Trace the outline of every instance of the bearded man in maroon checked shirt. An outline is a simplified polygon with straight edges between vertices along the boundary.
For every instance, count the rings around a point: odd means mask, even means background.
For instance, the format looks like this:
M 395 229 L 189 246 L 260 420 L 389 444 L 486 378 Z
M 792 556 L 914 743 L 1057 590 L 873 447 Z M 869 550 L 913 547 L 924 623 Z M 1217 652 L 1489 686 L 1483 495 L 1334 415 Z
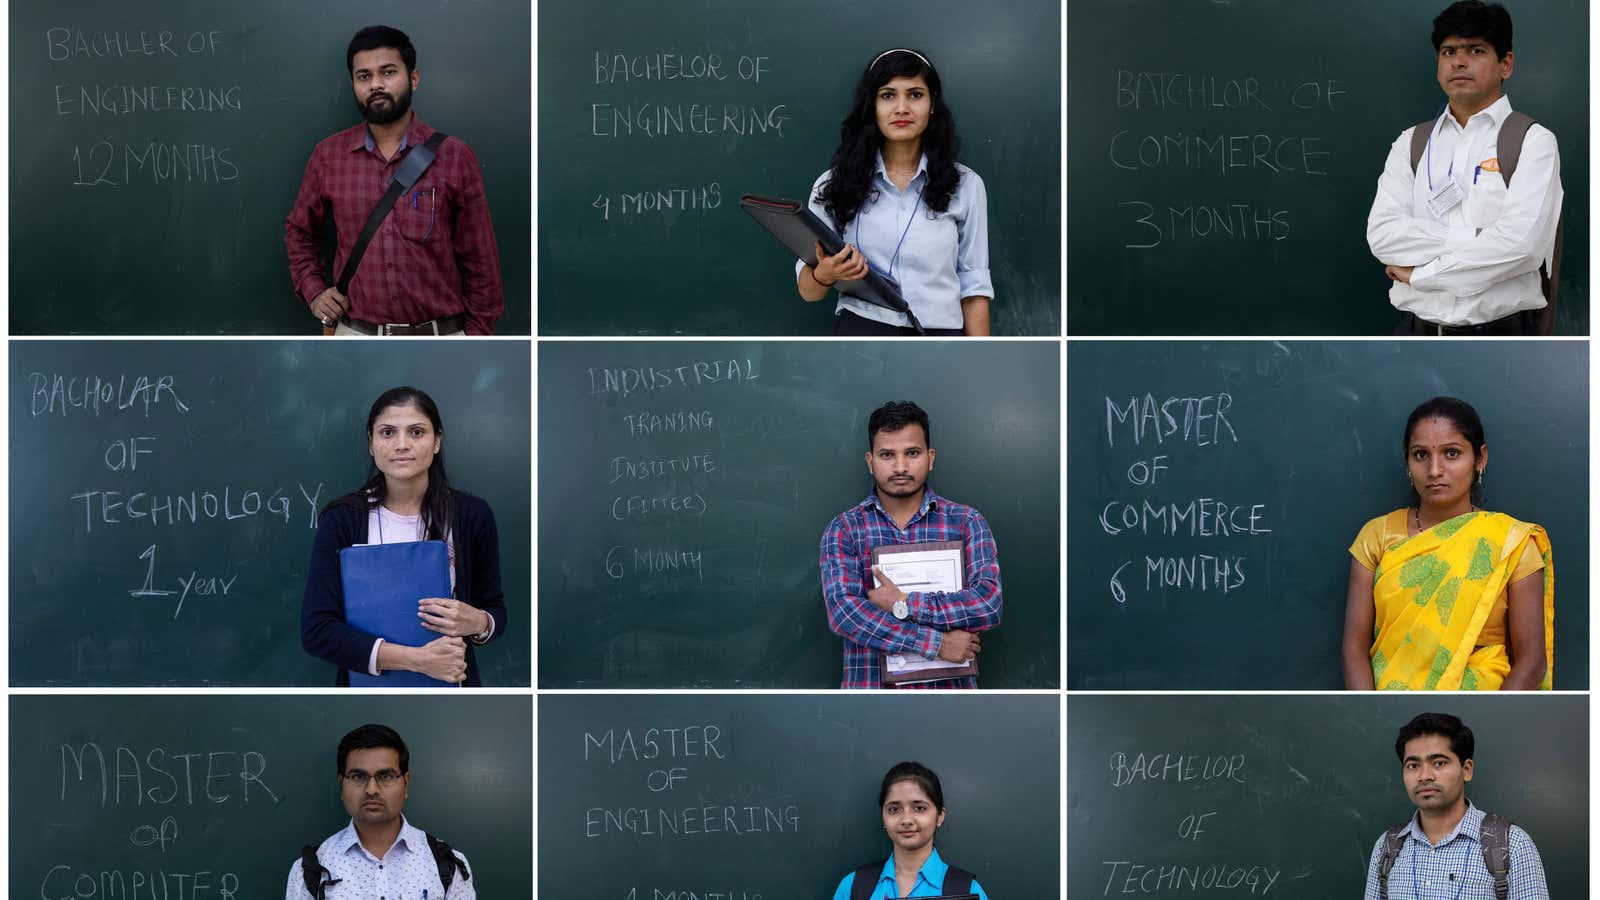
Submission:
M 869 450 L 865 458 L 875 489 L 865 499 L 835 518 L 822 536 L 820 562 L 822 586 L 830 630 L 844 639 L 842 688 L 884 688 L 879 661 L 888 652 L 959 663 L 976 657 L 981 648 L 979 633 L 1000 624 L 1003 604 L 996 545 L 986 520 L 973 508 L 937 495 L 926 483 L 935 462 L 927 413 L 913 402 L 889 402 L 873 412 L 868 421 Z M 870 562 L 873 548 L 889 545 L 958 540 L 963 543 L 965 589 L 958 591 L 904 591 Z M 965 676 L 905 686 L 923 688 L 977 688 L 976 676 Z
M 315 317 L 338 334 L 492 334 L 504 307 L 498 252 L 477 157 L 464 141 L 452 135 L 439 146 L 434 162 L 396 203 L 372 238 L 346 295 L 333 285 L 366 221 L 403 159 L 435 132 L 411 110 L 412 94 L 421 81 L 414 48 L 405 33 L 383 25 L 358 30 L 346 50 L 356 104 L 366 121 L 321 141 L 312 152 L 294 205 L 286 219 L 285 239 L 292 283 Z M 323 269 L 320 254 L 323 226 L 331 217 L 339 237 L 332 276 Z

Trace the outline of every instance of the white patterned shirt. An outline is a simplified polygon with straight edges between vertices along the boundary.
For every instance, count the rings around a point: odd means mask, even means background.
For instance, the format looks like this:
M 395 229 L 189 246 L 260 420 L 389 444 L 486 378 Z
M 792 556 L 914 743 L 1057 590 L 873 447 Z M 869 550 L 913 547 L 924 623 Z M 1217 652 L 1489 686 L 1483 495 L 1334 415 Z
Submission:
M 353 822 L 323 842 L 317 850 L 318 859 L 332 877 L 342 880 L 327 890 L 327 900 L 475 900 L 474 882 L 465 878 L 458 869 L 447 895 L 444 890 L 436 862 L 427 844 L 425 833 L 402 818 L 402 828 L 395 842 L 379 860 L 361 845 Z M 313 900 L 305 885 L 301 860 L 296 858 L 289 873 L 285 900 Z M 452 850 L 465 867 L 468 861 L 463 853 Z

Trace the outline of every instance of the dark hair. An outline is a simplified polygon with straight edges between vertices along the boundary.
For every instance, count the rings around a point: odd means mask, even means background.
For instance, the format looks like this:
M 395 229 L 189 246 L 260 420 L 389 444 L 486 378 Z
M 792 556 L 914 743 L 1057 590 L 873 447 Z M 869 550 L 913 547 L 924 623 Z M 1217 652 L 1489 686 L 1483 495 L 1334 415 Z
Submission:
M 390 48 L 398 51 L 408 73 L 416 68 L 416 51 L 409 38 L 404 32 L 392 27 L 383 25 L 372 25 L 358 30 L 351 39 L 347 47 L 347 69 L 353 74 L 353 58 L 357 53 L 382 48 Z
M 912 401 L 893 401 L 884 404 L 871 413 L 868 424 L 868 448 L 870 452 L 876 434 L 880 431 L 897 431 L 911 424 L 920 425 L 924 432 L 924 441 L 927 446 L 931 446 L 931 436 L 928 414 Z
M 945 808 L 941 785 L 938 777 L 932 770 L 917 762 L 908 761 L 896 764 L 885 774 L 880 791 L 879 808 L 883 806 L 893 785 L 903 781 L 912 781 L 925 793 L 936 808 L 942 812 Z
M 402 774 L 409 772 L 409 751 L 400 735 L 390 727 L 379 724 L 366 724 L 349 731 L 340 741 L 337 752 L 337 772 L 343 775 L 349 753 L 354 750 L 378 748 L 391 748 L 397 751 L 399 758 L 399 769 Z
M 1480 0 L 1460 0 L 1448 7 L 1433 20 L 1432 45 L 1436 53 L 1445 39 L 1451 36 L 1486 39 L 1494 48 L 1498 59 L 1502 59 L 1512 51 L 1513 26 L 1511 17 L 1507 9 L 1499 3 L 1485 3 Z
M 1408 417 L 1405 427 L 1402 445 L 1403 458 L 1409 459 L 1410 444 L 1415 427 L 1424 420 L 1438 418 L 1449 421 L 1470 444 L 1474 460 L 1486 444 L 1484 428 L 1478 413 L 1471 405 L 1457 398 L 1440 396 L 1430 399 L 1417 406 Z M 1469 490 L 1472 501 L 1482 506 L 1482 493 L 1475 482 Z M 1413 485 L 1412 494 L 1415 506 L 1421 502 Z
M 1425 736 L 1442 736 L 1449 740 L 1451 750 L 1463 763 L 1474 758 L 1475 740 L 1472 731 L 1457 716 L 1441 713 L 1422 713 L 1400 728 L 1395 745 L 1397 757 L 1403 763 L 1405 759 L 1405 745 L 1412 740 Z
M 428 470 L 428 484 L 421 502 L 421 519 L 426 540 L 443 540 L 453 518 L 454 505 L 446 474 L 443 445 L 434 455 Z M 430 420 L 436 437 L 442 438 L 444 434 L 441 416 L 435 403 L 426 393 L 414 387 L 401 386 L 387 390 L 374 401 L 366 421 L 366 433 L 370 442 L 375 420 L 387 407 L 415 407 Z M 324 508 L 324 512 L 335 507 L 348 507 L 370 511 L 382 505 L 387 493 L 386 477 L 378 469 L 375 460 L 370 460 L 367 480 L 360 488 L 333 500 Z
M 928 181 L 921 200 L 930 211 L 945 212 L 958 186 L 959 174 L 955 166 L 960 147 L 953 115 L 945 103 L 941 81 L 936 70 L 916 51 L 895 49 L 868 66 L 854 90 L 851 109 L 840 125 L 840 143 L 830 162 L 830 176 L 817 192 L 816 199 L 823 204 L 843 231 L 876 189 L 871 186 L 883 140 L 876 121 L 876 94 L 881 87 L 896 77 L 923 77 L 931 94 L 930 118 L 921 137 L 921 149 L 926 155 Z

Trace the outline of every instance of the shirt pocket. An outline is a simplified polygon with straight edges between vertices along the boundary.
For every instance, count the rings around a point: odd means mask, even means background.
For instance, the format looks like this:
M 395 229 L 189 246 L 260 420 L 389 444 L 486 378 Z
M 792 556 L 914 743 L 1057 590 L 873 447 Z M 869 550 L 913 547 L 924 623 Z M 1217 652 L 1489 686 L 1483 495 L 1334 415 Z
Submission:
M 444 195 L 437 187 L 419 182 L 396 201 L 396 212 L 401 233 L 408 240 L 419 243 L 430 242 L 439 232 L 439 222 L 443 214 Z
M 1500 172 L 1483 170 L 1477 173 L 1475 182 L 1470 186 L 1465 212 L 1468 224 L 1476 228 L 1486 228 L 1496 222 L 1502 213 L 1507 191 L 1506 183 Z

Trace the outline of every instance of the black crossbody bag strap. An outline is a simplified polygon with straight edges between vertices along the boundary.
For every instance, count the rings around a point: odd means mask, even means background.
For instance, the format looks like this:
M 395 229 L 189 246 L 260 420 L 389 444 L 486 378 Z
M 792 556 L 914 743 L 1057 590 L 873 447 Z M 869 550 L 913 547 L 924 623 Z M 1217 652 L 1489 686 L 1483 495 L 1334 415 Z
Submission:
M 401 195 L 422 176 L 435 159 L 438 148 L 450 136 L 442 131 L 435 131 L 422 146 L 413 148 L 397 169 L 386 192 L 371 211 L 340 274 L 336 286 L 340 294 L 348 296 L 349 285 L 372 238 Z

